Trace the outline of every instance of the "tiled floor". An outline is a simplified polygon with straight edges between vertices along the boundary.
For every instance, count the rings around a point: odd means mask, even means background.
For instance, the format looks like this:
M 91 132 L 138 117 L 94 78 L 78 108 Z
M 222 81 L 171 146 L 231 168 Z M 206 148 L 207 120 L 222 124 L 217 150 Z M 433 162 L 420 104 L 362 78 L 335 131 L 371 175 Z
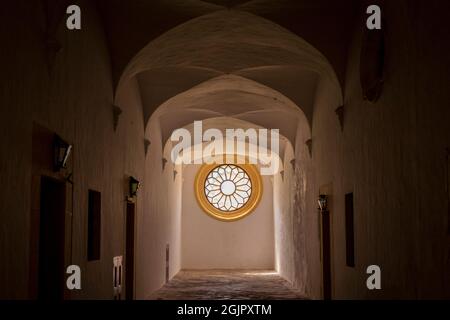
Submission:
M 234 271 L 216 270 L 209 270 L 205 271 L 182 271 L 175 276 L 170 282 L 150 296 L 150 299 L 175 300 L 205 300 L 209 299 L 213 300 L 244 299 L 264 300 L 279 299 L 305 299 L 302 295 L 291 286 L 288 282 L 272 271 L 266 271 L 238 270 Z

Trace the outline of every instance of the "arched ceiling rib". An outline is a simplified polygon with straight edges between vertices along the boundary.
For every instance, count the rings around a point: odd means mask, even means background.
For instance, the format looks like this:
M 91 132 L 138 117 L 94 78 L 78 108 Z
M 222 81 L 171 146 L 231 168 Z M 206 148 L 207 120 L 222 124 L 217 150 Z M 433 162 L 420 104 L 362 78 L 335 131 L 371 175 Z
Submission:
M 218 5 L 228 8 L 233 8 L 246 3 L 252 2 L 252 0 L 201 0 L 202 2 L 215 4 Z
M 129 61 L 147 44 L 171 29 L 194 18 L 227 8 L 244 11 L 263 17 L 280 25 L 306 40 L 319 50 L 328 58 L 336 72 L 342 85 L 345 78 L 345 69 L 347 57 L 347 48 L 352 35 L 352 29 L 356 13 L 359 8 L 359 0 L 338 1 L 334 0 L 260 0 L 247 1 L 243 0 L 134 0 L 130 1 L 116 0 L 96 0 L 101 17 L 102 16 L 111 54 L 114 78 L 116 83 Z
M 204 120 L 212 118 L 231 118 L 248 122 L 258 126 L 270 129 L 280 129 L 280 134 L 286 137 L 294 146 L 298 125 L 304 126 L 306 131 L 310 130 L 308 122 L 305 116 L 291 100 L 275 90 L 254 81 L 233 75 L 224 75 L 205 82 L 166 101 L 155 113 L 152 119 L 158 119 L 162 132 L 162 142 L 168 140 L 174 129 L 184 127 L 197 120 Z M 230 128 L 239 128 L 230 123 Z
M 138 74 L 137 78 L 143 103 L 144 123 L 146 123 L 156 109 L 168 99 L 216 77 L 222 74 L 221 73 L 209 70 L 189 67 L 169 67 L 152 69 Z M 281 92 L 285 96 L 294 101 L 296 105 L 300 106 L 310 123 L 312 123 L 313 108 L 317 84 L 320 77 L 314 72 L 297 67 L 281 66 L 270 66 L 250 69 L 245 69 L 236 73 L 243 78 L 249 79 Z
M 154 111 L 167 100 L 177 95 L 182 92 L 186 91 L 197 85 L 202 83 L 221 74 L 219 72 L 192 67 L 166 67 L 164 68 L 156 68 L 138 74 L 137 78 L 143 104 L 144 123 L 146 123 Z
M 316 86 L 320 77 L 326 77 L 339 88 L 339 84 L 333 70 L 323 55 L 305 41 L 281 27 L 271 22 L 248 13 L 231 10 L 226 10 L 199 17 L 171 30 L 146 46 L 133 60 L 129 65 L 121 80 L 123 82 L 135 76 L 137 77 L 144 107 L 144 123 L 146 123 L 153 113 L 164 101 L 193 87 L 222 74 L 235 74 L 258 82 L 275 89 L 293 101 L 297 106 L 301 107 L 309 122 L 312 123 L 312 118 Z M 227 94 L 223 97 L 216 97 L 228 102 L 227 106 L 221 105 L 225 110 L 239 106 L 242 110 L 251 110 L 249 105 L 238 104 L 237 98 L 233 103 L 227 100 Z
M 319 79 L 319 75 L 315 72 L 296 66 L 268 66 L 242 70 L 236 73 L 236 74 L 245 78 L 253 80 L 282 93 L 291 100 L 295 102 L 303 111 L 309 122 L 312 123 L 313 109 L 317 86 Z
M 185 67 L 194 67 L 226 73 L 233 73 L 246 69 L 275 65 L 298 66 L 331 77 L 335 77 L 333 69 L 323 55 L 304 40 L 278 25 L 249 13 L 233 10 L 223 10 L 196 18 L 173 29 L 151 42 L 135 56 L 128 66 L 123 78 L 129 78 L 149 69 L 174 66 Z
M 208 119 L 203 122 L 203 130 L 205 131 L 209 129 L 217 129 L 221 131 L 223 136 L 222 142 L 224 147 L 224 155 L 226 150 L 225 145 L 228 141 L 226 137 L 226 130 L 235 127 L 245 130 L 250 129 L 263 129 L 265 128 L 250 122 L 229 117 L 221 117 L 219 118 L 212 118 Z M 256 147 L 257 152 L 259 147 L 266 154 L 272 153 L 277 156 L 280 161 L 280 165 L 283 166 L 283 161 L 286 148 L 290 141 L 280 133 L 278 149 L 275 149 L 270 143 L 264 148 L 259 143 L 253 144 L 248 140 L 245 142 L 246 148 L 251 144 Z M 171 149 L 179 142 L 173 142 L 169 139 L 167 140 L 163 140 L 164 154 L 167 158 L 171 156 Z M 183 127 L 181 127 L 189 131 L 192 137 L 194 136 L 194 125 L 191 123 Z M 189 149 L 185 150 L 187 152 L 192 152 L 195 145 L 194 143 Z M 202 142 L 203 147 L 206 147 L 211 142 Z M 257 155 L 253 154 L 251 157 L 257 160 Z M 249 156 L 248 149 L 246 149 L 247 154 L 245 155 Z

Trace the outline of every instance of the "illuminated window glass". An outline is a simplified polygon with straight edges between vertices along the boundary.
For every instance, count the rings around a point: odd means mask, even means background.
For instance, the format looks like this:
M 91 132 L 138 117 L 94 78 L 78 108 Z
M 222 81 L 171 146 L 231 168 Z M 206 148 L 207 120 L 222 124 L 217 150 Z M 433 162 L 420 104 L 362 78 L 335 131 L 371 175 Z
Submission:
M 216 208 L 222 211 L 228 212 L 237 210 L 244 206 L 248 201 L 252 192 L 252 186 L 251 181 L 247 173 L 240 167 L 233 165 L 223 165 L 213 169 L 208 175 L 205 181 L 205 194 L 210 204 L 211 204 Z
M 260 199 L 261 195 L 261 178 L 256 168 L 252 165 L 221 164 L 223 165 L 207 165 L 202 167 L 197 175 L 196 184 L 196 195 L 199 203 L 205 212 L 220 220 L 231 221 L 239 219 L 253 211 Z

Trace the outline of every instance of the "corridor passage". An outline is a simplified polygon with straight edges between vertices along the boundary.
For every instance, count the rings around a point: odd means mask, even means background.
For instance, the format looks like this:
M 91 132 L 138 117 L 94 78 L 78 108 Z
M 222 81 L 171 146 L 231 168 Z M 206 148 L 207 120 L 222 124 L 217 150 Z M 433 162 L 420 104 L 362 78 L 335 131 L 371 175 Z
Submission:
M 0 0 L 0 260 L 0 300 L 143 300 L 202 299 L 219 299 L 223 304 L 232 299 L 294 299 L 296 305 L 315 300 L 450 300 L 450 22 L 450 0 L 429 0 Z M 177 304 L 150 300 L 155 309 Z M 167 309 L 163 320 L 176 315 Z M 349 305 L 347 318 L 355 313 Z
M 300 293 L 274 271 L 248 270 L 219 270 L 191 271 L 187 270 L 179 273 L 167 284 L 152 294 L 149 298 L 152 300 L 239 300 L 262 300 L 285 299 L 306 299 Z

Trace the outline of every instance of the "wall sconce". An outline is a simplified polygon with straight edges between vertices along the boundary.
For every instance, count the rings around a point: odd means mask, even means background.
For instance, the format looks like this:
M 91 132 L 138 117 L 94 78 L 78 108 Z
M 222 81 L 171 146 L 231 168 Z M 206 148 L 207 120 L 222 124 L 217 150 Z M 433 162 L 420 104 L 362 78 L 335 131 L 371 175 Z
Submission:
M 57 135 L 55 135 L 54 140 L 54 168 L 55 172 L 59 172 L 61 169 L 65 169 L 67 166 L 67 161 L 70 155 L 72 150 L 72 146 Z
M 318 202 L 319 208 L 317 208 L 321 211 L 327 211 L 328 209 L 328 205 L 327 200 L 328 202 L 328 196 L 326 195 L 319 195 Z
M 338 118 L 341 129 L 341 131 L 343 130 L 344 122 L 344 106 L 339 106 L 335 111 L 336 114 Z
M 130 197 L 132 197 L 136 196 L 138 191 L 140 187 L 140 182 L 136 179 L 134 177 L 130 177 L 129 180 L 129 191 Z
M 122 110 L 120 107 L 116 106 L 113 105 L 113 125 L 114 131 L 116 131 L 118 126 L 119 121 L 119 117 L 120 117 L 123 111 Z

